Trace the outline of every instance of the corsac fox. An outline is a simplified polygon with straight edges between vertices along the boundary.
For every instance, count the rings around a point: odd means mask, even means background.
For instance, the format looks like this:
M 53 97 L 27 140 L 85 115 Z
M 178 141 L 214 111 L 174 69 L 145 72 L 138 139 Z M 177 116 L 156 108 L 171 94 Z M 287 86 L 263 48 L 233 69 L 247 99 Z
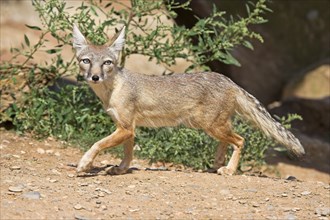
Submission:
M 92 167 L 93 161 L 101 150 L 123 144 L 124 148 L 124 157 L 120 165 L 109 169 L 109 174 L 125 174 L 128 170 L 133 156 L 134 132 L 136 126 L 158 127 L 183 125 L 192 128 L 202 129 L 210 136 L 220 141 L 216 154 L 214 166 L 218 174 L 227 175 L 234 174 L 237 168 L 244 143 L 244 139 L 233 131 L 231 124 L 231 118 L 235 113 L 239 114 L 250 121 L 267 135 L 284 145 L 287 149 L 298 157 L 304 155 L 304 149 L 297 138 L 279 123 L 275 121 L 257 99 L 241 88 L 224 75 L 213 72 L 204 72 L 192 74 L 177 74 L 161 76 L 152 76 L 136 73 L 118 66 L 118 59 L 125 42 L 125 27 L 120 31 L 110 45 L 97 46 L 89 44 L 75 24 L 73 30 L 73 46 L 75 50 L 81 73 L 101 101 L 105 110 L 112 118 L 116 125 L 116 130 L 110 135 L 97 142 L 84 154 L 77 167 L 77 172 L 88 172 Z M 233 147 L 233 153 L 226 167 L 225 165 L 225 155 L 229 144 Z

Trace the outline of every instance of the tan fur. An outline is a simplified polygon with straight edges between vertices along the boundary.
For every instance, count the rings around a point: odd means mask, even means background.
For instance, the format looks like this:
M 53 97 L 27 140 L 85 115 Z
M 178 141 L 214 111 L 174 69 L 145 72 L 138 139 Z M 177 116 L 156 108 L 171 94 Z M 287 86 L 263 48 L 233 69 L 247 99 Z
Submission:
M 287 146 L 287 148 L 299 156 L 304 154 L 304 149 L 296 138 L 288 131 L 283 128 L 279 123 L 274 121 L 269 114 L 253 96 L 249 94 L 226 77 L 218 73 L 210 72 L 191 74 L 176 74 L 169 76 L 151 76 L 135 73 L 117 66 L 119 54 L 124 45 L 124 39 L 125 28 L 120 32 L 111 46 L 97 46 L 89 45 L 76 26 L 74 26 L 73 35 L 73 45 L 75 49 L 81 72 L 93 90 L 102 102 L 104 108 L 117 125 L 117 130 L 109 136 L 95 143 L 85 154 L 79 163 L 77 172 L 87 172 L 92 166 L 93 160 L 101 150 L 123 144 L 125 156 L 119 167 L 114 167 L 109 172 L 113 174 L 122 174 L 128 171 L 132 156 L 134 141 L 134 130 L 136 126 L 158 127 L 184 125 L 188 127 L 202 129 L 208 134 L 221 142 L 217 151 L 214 166 L 218 173 L 230 175 L 234 174 L 237 169 L 242 148 L 245 140 L 233 131 L 231 125 L 231 119 L 234 114 L 238 113 L 250 120 L 268 135 Z M 226 153 L 228 145 L 232 145 L 234 150 L 227 166 L 224 166 Z

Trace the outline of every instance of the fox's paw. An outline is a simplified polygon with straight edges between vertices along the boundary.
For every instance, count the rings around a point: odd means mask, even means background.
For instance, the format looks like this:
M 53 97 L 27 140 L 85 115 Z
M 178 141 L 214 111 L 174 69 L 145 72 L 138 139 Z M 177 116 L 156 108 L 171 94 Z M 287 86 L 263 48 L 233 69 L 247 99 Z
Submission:
M 88 172 L 91 170 L 92 170 L 93 164 L 92 166 L 93 162 L 92 160 L 89 160 L 82 158 L 79 163 L 77 167 L 77 173 Z
M 128 173 L 128 169 L 126 168 L 121 168 L 118 166 L 113 166 L 111 167 L 107 169 L 106 168 L 106 173 L 112 175 L 120 175 Z
M 232 175 L 236 172 L 235 171 L 226 167 L 222 167 L 218 169 L 217 172 L 219 175 L 226 175 L 229 176 L 227 175 Z

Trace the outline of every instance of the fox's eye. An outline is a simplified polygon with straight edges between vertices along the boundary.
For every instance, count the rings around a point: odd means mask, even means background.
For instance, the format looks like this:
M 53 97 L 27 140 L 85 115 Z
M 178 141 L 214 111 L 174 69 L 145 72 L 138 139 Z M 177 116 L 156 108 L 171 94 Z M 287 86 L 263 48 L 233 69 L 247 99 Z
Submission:
M 82 59 L 81 61 L 85 64 L 90 64 L 90 60 L 86 58 L 87 59 Z
M 112 63 L 112 61 L 110 60 L 106 60 L 105 62 L 104 60 L 104 65 L 111 65 Z

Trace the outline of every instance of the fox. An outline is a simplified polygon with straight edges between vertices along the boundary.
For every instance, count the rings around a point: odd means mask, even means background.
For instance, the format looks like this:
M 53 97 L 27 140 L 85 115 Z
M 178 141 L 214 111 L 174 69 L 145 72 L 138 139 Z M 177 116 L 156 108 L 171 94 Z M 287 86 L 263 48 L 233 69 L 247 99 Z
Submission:
M 128 173 L 133 154 L 135 128 L 140 126 L 149 127 L 170 127 L 182 125 L 191 128 L 200 129 L 219 142 L 215 155 L 213 170 L 220 175 L 234 175 L 237 170 L 242 150 L 244 146 L 244 138 L 232 130 L 232 116 L 238 114 L 279 143 L 283 145 L 296 157 L 301 158 L 305 153 L 304 148 L 295 136 L 272 117 L 257 99 L 227 77 L 217 72 L 207 72 L 161 75 L 149 75 L 134 72 L 119 66 L 119 56 L 125 45 L 125 26 L 117 33 L 109 43 L 101 46 L 89 43 L 74 23 L 73 28 L 73 46 L 81 74 L 102 103 L 103 108 L 112 119 L 116 126 L 116 130 L 108 136 L 94 143 L 88 151 L 82 157 L 77 166 L 77 173 L 89 173 L 93 167 L 93 161 L 102 150 L 120 145 L 124 147 L 124 157 L 118 166 L 113 166 L 106 171 L 113 176 Z M 233 151 L 226 166 L 225 163 L 228 146 L 232 146 Z

